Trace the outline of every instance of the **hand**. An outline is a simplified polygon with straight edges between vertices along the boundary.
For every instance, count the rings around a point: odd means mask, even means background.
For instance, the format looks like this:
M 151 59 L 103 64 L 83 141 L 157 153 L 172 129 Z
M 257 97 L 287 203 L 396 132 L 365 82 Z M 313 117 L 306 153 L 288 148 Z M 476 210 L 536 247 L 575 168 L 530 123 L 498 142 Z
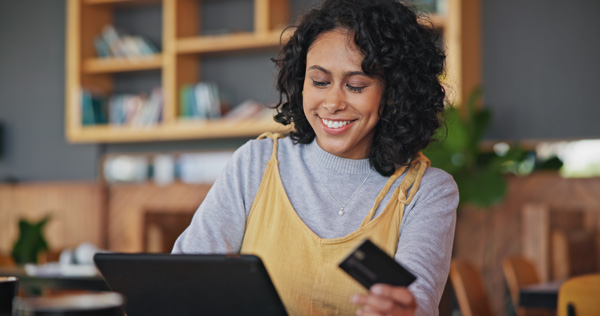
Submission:
M 356 315 L 365 316 L 378 315 L 382 316 L 397 315 L 413 315 L 417 306 L 414 296 L 406 287 L 388 285 L 386 284 L 375 284 L 370 289 L 369 294 L 355 294 L 352 298 L 352 303 L 361 306 L 357 311 Z

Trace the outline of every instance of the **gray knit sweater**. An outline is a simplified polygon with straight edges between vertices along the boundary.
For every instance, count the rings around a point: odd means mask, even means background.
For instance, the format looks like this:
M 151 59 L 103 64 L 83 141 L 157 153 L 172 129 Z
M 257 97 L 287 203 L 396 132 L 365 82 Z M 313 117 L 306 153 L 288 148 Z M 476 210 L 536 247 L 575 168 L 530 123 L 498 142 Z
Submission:
M 371 172 L 363 186 L 352 196 L 370 171 L 369 159 L 355 160 L 340 158 L 321 149 L 315 141 L 307 145 L 293 143 L 290 138 L 280 138 L 277 156 L 282 181 L 291 203 L 299 216 L 312 231 L 322 238 L 336 238 L 345 236 L 357 229 L 374 203 L 376 197 L 388 179 L 375 171 Z M 439 302 L 448 276 L 454 233 L 458 200 L 458 190 L 452 177 L 440 169 L 427 168 L 418 191 L 406 209 L 401 228 L 401 234 L 395 259 L 417 275 L 417 280 L 409 288 L 417 299 L 417 315 L 437 315 Z M 251 208 L 273 148 L 273 140 L 268 138 L 260 140 L 251 140 L 237 150 L 223 173 L 217 180 L 196 212 L 190 225 L 177 240 L 172 253 L 216 253 L 239 252 L 243 238 L 246 220 Z M 403 179 L 404 174 L 396 182 L 378 208 L 375 216 L 381 214 L 391 195 Z M 340 204 L 346 203 L 344 216 L 339 215 Z

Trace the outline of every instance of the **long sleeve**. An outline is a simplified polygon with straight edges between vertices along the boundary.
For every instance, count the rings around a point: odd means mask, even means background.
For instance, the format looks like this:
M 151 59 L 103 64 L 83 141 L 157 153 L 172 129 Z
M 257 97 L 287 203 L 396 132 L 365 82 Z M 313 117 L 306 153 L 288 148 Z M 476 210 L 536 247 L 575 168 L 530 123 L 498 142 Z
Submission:
M 424 177 L 418 192 L 408 208 L 403 221 L 396 259 L 416 275 L 417 279 L 409 288 L 416 298 L 418 306 L 416 315 L 438 315 L 438 305 L 447 280 L 452 252 L 456 220 L 456 210 L 458 202 L 458 190 L 452 177 L 439 169 L 429 168 Z

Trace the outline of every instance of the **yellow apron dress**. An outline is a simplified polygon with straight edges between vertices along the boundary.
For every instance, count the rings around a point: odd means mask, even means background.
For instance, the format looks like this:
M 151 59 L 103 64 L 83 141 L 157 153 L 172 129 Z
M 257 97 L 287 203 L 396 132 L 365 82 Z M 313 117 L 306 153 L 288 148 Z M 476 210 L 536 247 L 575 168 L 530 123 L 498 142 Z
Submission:
M 364 240 L 368 238 L 390 255 L 394 257 L 400 235 L 400 228 L 405 206 L 409 204 L 417 191 L 424 172 L 430 161 L 421 154 L 410 163 L 408 172 L 381 214 L 373 219 L 376 210 L 394 182 L 405 171 L 406 167 L 399 168 L 389 179 L 377 197 L 373 207 L 369 212 L 358 229 L 346 236 L 340 238 L 326 239 L 321 238 L 308 228 L 297 214 L 287 196 L 280 178 L 277 157 L 277 139 L 282 136 L 278 134 L 267 134 L 260 137 L 272 137 L 274 142 L 272 155 L 269 161 L 247 220 L 241 252 L 258 255 L 263 261 L 286 308 L 290 315 L 354 315 L 357 307 L 350 302 L 352 294 L 367 291 L 338 267 L 339 262 Z

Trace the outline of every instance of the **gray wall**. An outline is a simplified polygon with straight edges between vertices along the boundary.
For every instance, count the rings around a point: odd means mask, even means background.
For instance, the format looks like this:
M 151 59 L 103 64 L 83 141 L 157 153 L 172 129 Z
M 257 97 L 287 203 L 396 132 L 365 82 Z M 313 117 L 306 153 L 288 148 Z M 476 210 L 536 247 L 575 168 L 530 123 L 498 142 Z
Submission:
M 67 145 L 64 135 L 64 87 L 65 73 L 64 69 L 65 13 L 64 0 L 28 0 L 24 1 L 0 1 L 0 120 L 5 124 L 5 140 L 4 156 L 0 158 L 0 180 L 7 177 L 16 177 L 23 180 L 92 179 L 96 178 L 96 163 L 98 155 L 98 145 Z
M 494 118 L 489 134 L 489 139 L 600 138 L 600 97 L 598 99 L 600 66 L 600 18 L 600 0 L 540 0 L 532 1 L 510 0 L 483 0 L 483 85 L 486 105 L 494 110 Z
M 483 0 L 483 74 L 486 105 L 494 110 L 494 120 L 488 138 L 501 139 L 600 137 L 600 130 L 596 121 L 600 114 L 600 103 L 594 95 L 600 63 L 597 57 L 600 44 L 596 33 L 600 28 L 600 1 L 586 0 L 559 1 L 555 0 L 518 1 L 514 0 Z M 98 160 L 103 153 L 120 152 L 150 152 L 234 148 L 243 143 L 246 139 L 127 144 L 72 145 L 66 142 L 64 136 L 64 70 L 65 0 L 0 1 L 0 119 L 5 124 L 4 155 L 0 159 L 0 181 L 12 176 L 25 181 L 68 180 L 96 180 Z M 264 52 L 242 57 L 225 56 L 207 58 L 203 66 L 203 78 L 211 78 L 235 93 L 233 97 L 236 102 L 250 97 L 266 103 L 275 96 L 272 77 L 274 70 L 268 60 L 275 52 Z M 160 28 L 143 21 L 158 19 L 160 13 L 152 8 L 135 13 L 124 12 L 118 23 L 160 41 Z M 129 74 L 117 78 L 117 85 L 123 90 L 146 89 L 157 82 L 158 75 L 137 76 Z M 245 0 L 226 0 L 206 3 L 207 23 L 219 27 L 222 19 L 209 19 L 224 10 L 231 14 L 230 8 Z M 292 5 L 295 16 L 316 1 L 293 0 Z M 250 21 L 240 18 L 235 27 L 244 28 Z

